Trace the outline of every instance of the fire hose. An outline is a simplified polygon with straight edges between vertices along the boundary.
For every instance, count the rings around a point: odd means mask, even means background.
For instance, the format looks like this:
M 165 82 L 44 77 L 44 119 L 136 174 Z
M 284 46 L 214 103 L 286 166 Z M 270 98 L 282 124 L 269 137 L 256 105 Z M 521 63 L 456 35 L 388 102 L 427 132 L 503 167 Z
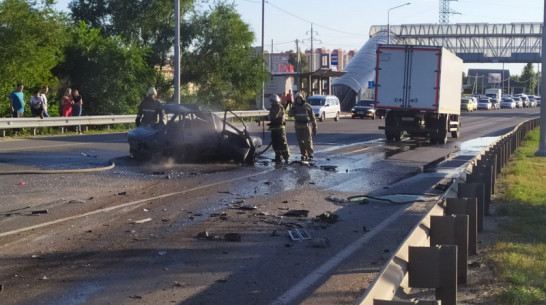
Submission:
M 264 118 L 261 118 L 261 120 L 257 122 L 261 122 L 263 128 L 262 135 L 262 141 L 265 140 L 265 122 Z M 266 152 L 271 146 L 272 144 L 272 139 L 271 141 L 266 147 L 263 151 L 259 152 L 256 153 L 256 156 L 259 156 Z

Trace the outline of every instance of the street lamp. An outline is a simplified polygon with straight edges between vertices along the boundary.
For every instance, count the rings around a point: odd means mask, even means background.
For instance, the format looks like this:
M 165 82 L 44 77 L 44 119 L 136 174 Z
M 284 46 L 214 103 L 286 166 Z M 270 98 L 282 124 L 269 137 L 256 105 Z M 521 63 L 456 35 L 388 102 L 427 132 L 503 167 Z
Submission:
M 388 44 L 390 44 L 390 11 L 395 9 L 398 8 L 412 4 L 409 2 L 407 3 L 393 7 L 389 9 L 388 10 L 388 21 L 387 25 L 388 35 Z

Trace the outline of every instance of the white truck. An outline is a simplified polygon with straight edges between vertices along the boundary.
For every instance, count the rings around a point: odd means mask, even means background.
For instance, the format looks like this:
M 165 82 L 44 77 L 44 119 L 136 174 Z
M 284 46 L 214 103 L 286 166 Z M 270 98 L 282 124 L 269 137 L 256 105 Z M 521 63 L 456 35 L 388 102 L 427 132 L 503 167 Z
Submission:
M 490 97 L 488 98 L 497 99 L 500 103 L 502 96 L 502 90 L 500 89 L 486 89 L 485 92 L 485 96 Z
M 385 126 L 379 128 L 385 130 L 385 134 L 388 141 L 400 141 L 405 132 L 411 137 L 429 137 L 431 144 L 446 144 L 448 132 L 455 138 L 460 137 L 460 111 L 463 63 L 461 59 L 446 49 L 441 47 L 402 45 L 378 45 L 377 53 L 375 108 L 386 110 Z

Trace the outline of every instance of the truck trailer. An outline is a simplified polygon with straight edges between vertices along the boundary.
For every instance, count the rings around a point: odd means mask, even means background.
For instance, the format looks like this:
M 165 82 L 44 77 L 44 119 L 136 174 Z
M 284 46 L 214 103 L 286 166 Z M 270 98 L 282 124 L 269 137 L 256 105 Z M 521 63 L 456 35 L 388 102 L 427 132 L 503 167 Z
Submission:
M 386 110 L 385 126 L 379 128 L 385 130 L 386 140 L 391 141 L 400 141 L 405 133 L 412 137 L 428 137 L 431 144 L 446 144 L 448 133 L 454 138 L 460 137 L 460 111 L 463 63 L 461 59 L 443 47 L 403 45 L 378 45 L 377 52 L 375 108 Z

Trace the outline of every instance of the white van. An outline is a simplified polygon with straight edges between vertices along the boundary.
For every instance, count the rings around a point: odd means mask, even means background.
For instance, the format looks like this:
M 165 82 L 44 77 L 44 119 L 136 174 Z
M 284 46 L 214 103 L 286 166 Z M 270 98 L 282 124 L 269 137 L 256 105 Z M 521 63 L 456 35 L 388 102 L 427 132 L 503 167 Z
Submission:
M 338 121 L 340 116 L 340 104 L 339 100 L 336 96 L 330 95 L 315 95 L 307 98 L 306 102 L 310 104 L 316 117 L 321 121 L 323 121 L 328 118 L 332 118 L 336 121 Z

